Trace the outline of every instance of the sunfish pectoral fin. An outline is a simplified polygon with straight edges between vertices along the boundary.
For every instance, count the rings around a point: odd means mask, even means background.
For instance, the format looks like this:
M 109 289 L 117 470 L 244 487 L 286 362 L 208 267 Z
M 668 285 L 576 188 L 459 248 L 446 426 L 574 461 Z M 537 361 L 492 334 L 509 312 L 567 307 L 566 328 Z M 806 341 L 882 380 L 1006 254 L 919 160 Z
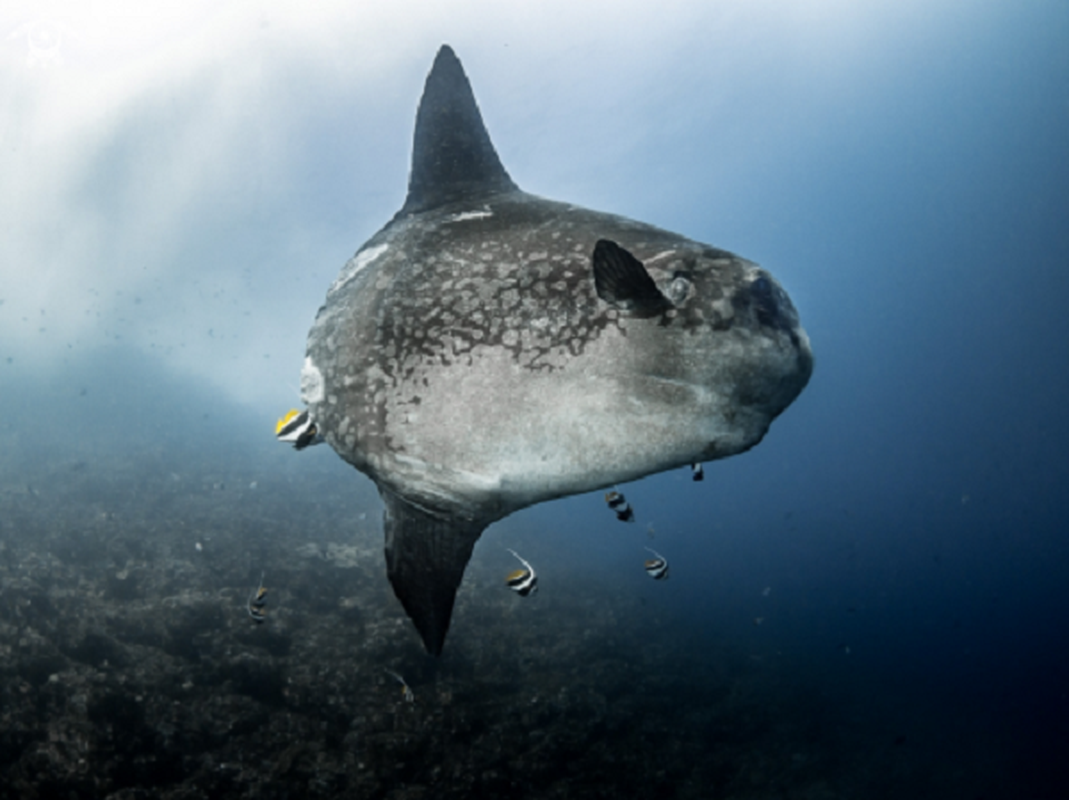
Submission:
M 671 308 L 672 304 L 658 288 L 643 264 L 627 250 L 610 240 L 602 239 L 596 243 L 592 258 L 596 290 L 599 297 L 617 308 L 641 317 L 655 316 Z
M 380 488 L 385 507 L 384 527 L 387 573 L 396 595 L 420 634 L 427 652 L 435 656 L 441 653 L 450 622 L 456 593 L 475 544 L 486 525 L 452 515 L 434 513 L 414 505 L 385 488 Z

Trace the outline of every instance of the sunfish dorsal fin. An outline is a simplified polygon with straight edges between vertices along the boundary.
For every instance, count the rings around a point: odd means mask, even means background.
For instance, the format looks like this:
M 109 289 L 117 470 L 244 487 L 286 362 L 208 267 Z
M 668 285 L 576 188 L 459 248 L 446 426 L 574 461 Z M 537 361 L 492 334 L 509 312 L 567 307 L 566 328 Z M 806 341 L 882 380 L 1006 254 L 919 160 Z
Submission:
M 445 514 L 433 513 L 413 505 L 389 490 L 379 487 L 385 506 L 384 528 L 387 574 L 396 595 L 420 634 L 427 652 L 433 655 L 440 655 L 448 630 L 456 593 L 475 544 L 485 527 L 483 523 Z
M 449 45 L 442 45 L 427 79 L 417 114 L 408 195 L 400 214 L 409 214 L 430 210 L 447 203 L 465 200 L 476 202 L 489 195 L 518 189 L 501 163 L 484 125 L 469 82 L 457 57 Z

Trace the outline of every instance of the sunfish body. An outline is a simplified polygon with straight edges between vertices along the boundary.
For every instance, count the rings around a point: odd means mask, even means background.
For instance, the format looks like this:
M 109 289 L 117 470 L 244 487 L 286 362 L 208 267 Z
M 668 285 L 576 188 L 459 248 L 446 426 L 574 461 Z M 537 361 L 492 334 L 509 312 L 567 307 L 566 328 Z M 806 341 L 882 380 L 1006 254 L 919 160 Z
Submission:
M 492 146 L 462 67 L 450 47 L 443 46 L 427 79 L 417 117 L 408 197 L 401 211 L 356 253 L 333 283 L 310 331 L 301 382 L 302 396 L 319 432 L 341 457 L 375 480 L 385 503 L 385 550 L 389 579 L 429 653 L 441 653 L 456 593 L 476 540 L 487 525 L 531 504 L 629 481 L 657 472 L 740 453 L 755 445 L 808 382 L 814 363 L 809 343 L 788 296 L 767 272 L 743 258 L 651 226 L 526 194 L 513 184 Z

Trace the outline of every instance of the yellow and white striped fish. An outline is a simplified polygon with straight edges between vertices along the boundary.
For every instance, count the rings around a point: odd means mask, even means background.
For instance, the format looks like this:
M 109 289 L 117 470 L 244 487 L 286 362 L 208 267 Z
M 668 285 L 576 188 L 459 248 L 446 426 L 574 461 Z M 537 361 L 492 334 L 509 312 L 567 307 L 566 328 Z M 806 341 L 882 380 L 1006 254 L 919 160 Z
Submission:
M 537 575 L 530 563 L 517 554 L 513 549 L 508 550 L 522 563 L 524 568 L 515 570 L 506 577 L 506 583 L 514 591 L 521 596 L 525 597 L 537 591 Z

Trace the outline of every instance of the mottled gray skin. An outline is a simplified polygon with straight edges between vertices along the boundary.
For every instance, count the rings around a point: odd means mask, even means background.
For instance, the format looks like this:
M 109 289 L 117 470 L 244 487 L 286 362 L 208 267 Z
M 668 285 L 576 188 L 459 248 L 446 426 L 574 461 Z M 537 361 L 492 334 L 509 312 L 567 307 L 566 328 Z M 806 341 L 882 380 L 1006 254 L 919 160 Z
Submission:
M 641 223 L 535 197 L 502 183 L 499 174 L 493 188 L 439 204 L 413 201 L 369 241 L 342 270 L 310 332 L 302 381 L 303 398 L 326 441 L 346 460 L 375 480 L 387 502 L 387 557 L 394 586 L 432 652 L 441 651 L 455 590 L 475 540 L 486 525 L 527 505 L 636 479 L 652 473 L 741 453 L 759 442 L 773 421 L 805 387 L 814 363 L 808 339 L 786 294 L 764 270 L 735 255 Z M 599 239 L 614 241 L 641 261 L 671 305 L 650 317 L 597 294 L 591 258 Z M 432 598 L 413 596 L 440 574 L 449 574 Z
M 805 384 L 813 363 L 805 336 L 785 295 L 780 294 L 781 326 L 762 325 L 748 287 L 763 271 L 749 261 L 653 227 L 516 192 L 488 199 L 476 210 L 452 206 L 392 222 L 363 247 L 338 278 L 309 338 L 304 397 L 327 440 L 342 457 L 386 487 L 422 506 L 456 508 L 472 516 L 495 519 L 533 503 L 631 480 L 659 471 L 736 454 L 756 444 Z M 609 237 L 640 259 L 666 295 L 677 272 L 689 275 L 687 296 L 664 314 L 650 319 L 633 318 L 597 297 L 590 263 L 595 241 Z M 322 393 L 309 388 L 319 367 Z

